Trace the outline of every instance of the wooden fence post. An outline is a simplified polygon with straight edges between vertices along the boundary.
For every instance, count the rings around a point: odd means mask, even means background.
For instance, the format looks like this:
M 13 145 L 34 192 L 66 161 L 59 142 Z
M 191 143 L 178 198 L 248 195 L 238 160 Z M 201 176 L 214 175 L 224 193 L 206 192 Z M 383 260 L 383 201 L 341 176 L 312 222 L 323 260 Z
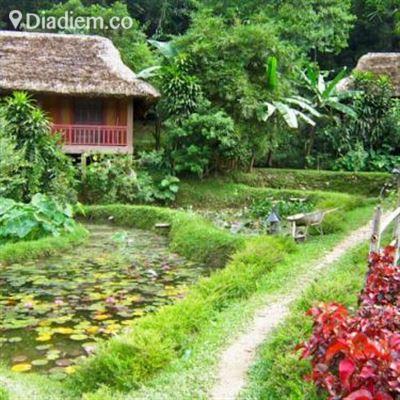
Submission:
M 398 262 L 399 258 L 400 235 L 400 216 L 399 216 L 395 219 L 394 226 L 394 235 L 393 235 L 395 250 L 393 262 L 393 265 L 396 266 Z M 400 207 L 400 174 L 397 174 L 396 184 L 397 194 L 397 207 Z
M 400 216 L 399 216 L 395 219 L 394 226 L 394 242 L 395 250 L 393 264 L 395 266 L 397 265 L 399 258 L 400 235 Z
M 382 209 L 379 205 L 376 209 L 374 216 L 372 227 L 372 234 L 370 244 L 370 253 L 374 252 L 378 252 L 380 248 L 381 236 L 381 229 Z

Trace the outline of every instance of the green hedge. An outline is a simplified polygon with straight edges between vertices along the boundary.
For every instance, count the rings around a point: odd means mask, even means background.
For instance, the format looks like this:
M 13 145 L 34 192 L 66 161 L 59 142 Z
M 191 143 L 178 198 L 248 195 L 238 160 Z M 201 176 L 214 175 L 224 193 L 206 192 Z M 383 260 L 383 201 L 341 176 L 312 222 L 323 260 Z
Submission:
M 52 237 L 44 238 L 34 241 L 23 241 L 15 243 L 11 243 L 0 246 L 0 264 L 10 264 L 47 256 L 54 254 L 60 251 L 80 244 L 84 242 L 88 236 L 88 232 L 83 227 L 79 227 L 75 232 L 57 237 Z
M 324 190 L 349 193 L 372 197 L 378 197 L 381 189 L 386 182 L 390 179 L 390 174 L 376 172 L 372 173 L 358 172 L 342 172 L 328 171 L 306 170 L 272 169 L 257 169 L 252 173 L 236 173 L 231 176 L 232 180 L 237 183 L 242 183 L 251 186 L 259 187 L 262 186 L 271 188 L 284 189 Z
M 83 362 L 79 369 L 70 379 L 69 386 L 79 393 L 93 391 L 104 385 L 123 391 L 137 388 L 177 358 L 183 356 L 198 334 L 208 328 L 216 314 L 236 300 L 247 298 L 257 290 L 260 279 L 282 261 L 289 252 L 295 251 L 296 248 L 292 241 L 275 237 L 259 237 L 248 240 L 245 247 L 236 254 L 226 268 L 214 272 L 211 277 L 201 279 L 191 290 L 187 297 L 173 305 L 161 308 L 157 313 L 142 318 L 134 322 L 130 330 L 122 335 L 102 343 L 97 353 Z M 212 242 L 214 237 L 210 236 L 208 240 Z
M 106 206 L 88 206 L 84 208 L 86 218 L 97 221 L 111 221 L 119 226 L 133 227 L 150 230 L 153 229 L 156 223 L 167 223 L 171 224 L 170 238 L 170 248 L 189 259 L 207 264 L 212 267 L 220 267 L 225 265 L 231 255 L 239 248 L 243 245 L 244 240 L 241 236 L 236 236 L 215 227 L 209 222 L 194 213 L 186 213 L 174 210 L 149 206 L 117 205 L 110 205 Z

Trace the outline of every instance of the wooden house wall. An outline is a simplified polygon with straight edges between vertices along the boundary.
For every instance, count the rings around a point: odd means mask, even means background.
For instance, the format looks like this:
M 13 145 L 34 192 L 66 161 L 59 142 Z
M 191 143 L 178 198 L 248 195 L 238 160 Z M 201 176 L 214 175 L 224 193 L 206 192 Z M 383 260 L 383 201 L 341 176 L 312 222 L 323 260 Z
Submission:
M 37 98 L 40 105 L 48 114 L 54 124 L 74 124 L 74 98 L 70 97 L 52 96 L 42 96 Z M 128 100 L 107 98 L 102 100 L 103 102 L 104 118 L 104 124 L 114 126 L 124 126 L 128 125 Z

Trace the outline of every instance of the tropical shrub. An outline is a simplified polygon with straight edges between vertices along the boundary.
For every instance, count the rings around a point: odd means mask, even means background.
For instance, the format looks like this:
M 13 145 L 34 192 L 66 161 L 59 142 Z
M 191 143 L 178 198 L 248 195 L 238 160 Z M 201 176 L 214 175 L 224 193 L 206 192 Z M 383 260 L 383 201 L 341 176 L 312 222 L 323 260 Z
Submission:
M 357 73 L 354 78 L 357 91 L 353 106 L 358 116 L 356 119 L 344 120 L 340 127 L 340 132 L 336 129 L 331 136 L 335 141 L 340 157 L 334 165 L 334 169 L 342 169 L 350 171 L 368 170 L 373 171 L 390 171 L 399 160 L 398 155 L 400 148 L 400 114 L 398 101 L 393 99 L 393 88 L 388 76 L 377 76 L 370 73 Z
M 0 132 L 0 196 L 17 199 L 21 199 L 23 195 L 23 189 L 26 183 L 27 176 L 23 173 L 23 169 L 26 165 L 22 151 L 16 149 L 16 144 L 11 138 L 3 136 L 2 137 Z
M 335 303 L 327 304 L 322 304 L 311 309 L 308 314 L 314 318 L 314 327 L 313 334 L 310 340 L 302 346 L 303 352 L 302 357 L 311 359 L 313 369 L 310 379 L 329 393 L 330 399 L 361 400 L 389 400 L 397 398 L 400 391 L 400 313 L 398 295 L 400 288 L 400 266 L 393 266 L 394 247 L 388 247 L 380 254 L 373 254 L 370 259 L 370 265 L 365 287 L 359 298 L 360 308 L 353 317 L 344 306 Z
M 116 155 L 96 154 L 91 156 L 89 163 L 85 168 L 83 166 L 81 195 L 83 200 L 88 203 L 110 204 L 113 203 L 153 203 L 155 202 L 166 203 L 173 201 L 179 190 L 179 179 L 165 172 L 160 168 L 163 163 L 163 155 L 156 152 L 150 153 L 143 153 L 139 160 L 134 160 L 132 156 L 128 155 Z
M 17 202 L 11 199 L 4 198 L 0 198 L 0 242 L 5 241 L 32 240 L 47 236 L 58 236 L 62 233 L 69 232 L 73 232 L 77 226 L 73 218 L 73 211 L 71 206 L 67 205 L 62 205 L 42 194 L 35 194 L 29 204 Z
M 121 202 L 126 203 L 133 202 L 136 198 L 138 190 L 138 180 L 132 156 L 126 155 L 117 155 L 95 154 L 90 159 L 89 166 L 83 167 L 82 176 L 82 192 L 84 200 L 91 203 L 106 203 Z
M 238 155 L 239 139 L 232 119 L 222 111 L 218 111 L 213 113 L 193 113 L 180 124 L 172 123 L 168 126 L 167 138 L 169 153 L 173 170 L 179 173 L 185 173 L 194 174 L 200 177 L 208 175 L 212 172 L 219 171 L 237 159 Z
M 10 141 L 8 148 L 13 145 L 16 152 L 14 159 L 14 167 L 9 172 L 12 179 L 16 177 L 19 183 L 18 188 L 8 187 L 4 188 L 11 196 L 14 192 L 15 200 L 30 201 L 33 195 L 40 193 L 50 194 L 62 200 L 75 201 L 75 170 L 70 159 L 61 151 L 60 138 L 51 134 L 50 122 L 44 113 L 30 96 L 22 92 L 16 92 L 11 96 L 6 98 L 0 109 L 1 116 L 4 121 L 0 130 L 0 136 Z M 20 160 L 19 168 L 15 168 L 15 156 Z
M 173 117 L 178 121 L 183 120 L 191 114 L 196 111 L 203 96 L 201 88 L 197 79 L 189 73 L 190 62 L 185 55 L 180 55 L 173 58 L 167 58 L 167 61 L 161 69 L 160 80 L 160 89 L 163 96 L 160 102 L 159 106 L 165 118 Z
M 258 217 L 263 217 L 267 216 L 274 210 L 281 216 L 287 216 L 296 214 L 301 213 L 305 213 L 309 212 L 313 210 L 315 206 L 312 202 L 308 201 L 303 201 L 295 199 L 290 200 L 281 200 L 275 201 L 272 199 L 265 199 L 261 200 L 257 200 L 252 203 L 250 207 L 250 212 L 253 216 Z

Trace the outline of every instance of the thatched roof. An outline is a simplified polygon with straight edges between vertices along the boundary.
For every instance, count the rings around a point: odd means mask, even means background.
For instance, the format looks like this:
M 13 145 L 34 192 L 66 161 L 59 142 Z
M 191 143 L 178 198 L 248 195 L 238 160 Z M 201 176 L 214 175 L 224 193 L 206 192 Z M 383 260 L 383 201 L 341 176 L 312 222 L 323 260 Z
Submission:
M 393 84 L 396 96 L 400 96 L 400 52 L 395 53 L 368 53 L 360 58 L 354 71 L 372 72 L 378 75 L 385 75 L 389 76 Z M 347 78 L 339 83 L 338 88 L 341 91 L 351 88 L 352 84 L 352 78 Z
M 122 61 L 119 53 L 110 40 L 99 36 L 73 35 L 0 31 L 0 91 L 21 90 L 33 92 L 74 95 L 139 97 L 151 100 L 158 98 L 160 94 L 149 84 L 139 79 Z

